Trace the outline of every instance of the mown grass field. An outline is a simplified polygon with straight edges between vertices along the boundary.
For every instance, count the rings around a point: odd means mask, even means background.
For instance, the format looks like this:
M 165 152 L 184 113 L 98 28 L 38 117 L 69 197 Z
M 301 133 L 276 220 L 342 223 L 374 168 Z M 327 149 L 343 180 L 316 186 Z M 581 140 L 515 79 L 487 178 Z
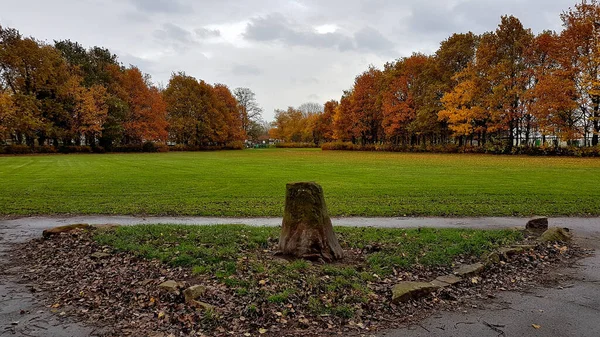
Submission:
M 465 216 L 600 215 L 600 159 L 574 158 L 434 154 L 414 154 L 323 151 L 317 149 L 268 149 L 236 151 L 139 154 L 0 156 L 0 215 L 82 214 L 191 215 L 216 216 L 282 216 L 286 183 L 296 181 L 316 181 L 323 186 L 330 213 L 335 216 Z

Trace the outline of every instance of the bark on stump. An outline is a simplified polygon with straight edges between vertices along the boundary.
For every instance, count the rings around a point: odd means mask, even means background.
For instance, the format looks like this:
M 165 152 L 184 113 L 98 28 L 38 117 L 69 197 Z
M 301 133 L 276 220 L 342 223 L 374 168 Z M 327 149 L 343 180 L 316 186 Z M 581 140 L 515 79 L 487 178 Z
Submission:
M 325 202 L 321 186 L 313 182 L 300 182 L 287 184 L 285 207 L 281 233 L 279 243 L 279 247 L 282 254 L 290 256 L 312 260 L 317 260 L 321 259 L 327 262 L 343 258 L 343 251 L 335 235 Z

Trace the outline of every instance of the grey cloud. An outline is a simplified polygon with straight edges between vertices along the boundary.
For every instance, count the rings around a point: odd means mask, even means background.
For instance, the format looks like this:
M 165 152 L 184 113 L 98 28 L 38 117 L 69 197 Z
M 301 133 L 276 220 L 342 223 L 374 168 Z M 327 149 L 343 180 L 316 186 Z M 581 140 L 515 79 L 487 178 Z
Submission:
M 355 33 L 355 39 L 358 50 L 375 51 L 380 51 L 385 52 L 393 50 L 393 43 L 384 36 L 377 30 L 371 27 L 366 27 Z
M 233 67 L 231 73 L 237 76 L 257 76 L 262 74 L 262 70 L 252 65 L 246 65 L 238 64 Z
M 291 83 L 294 85 L 312 85 L 320 83 L 320 82 L 316 77 L 312 77 L 298 78 L 292 77 L 291 79 Z
M 449 32 L 456 32 L 460 29 L 457 21 L 460 20 L 460 16 L 444 6 L 425 4 L 421 6 L 413 8 L 411 15 L 407 22 L 408 29 L 418 34 L 422 34 L 426 35 L 433 34 L 446 34 Z
M 221 32 L 217 29 L 199 28 L 195 30 L 196 35 L 200 38 L 204 39 L 221 36 Z
M 246 28 L 244 35 L 245 39 L 252 41 L 265 42 L 277 42 L 291 46 L 306 46 L 316 48 L 333 48 L 343 51 L 353 50 L 370 51 L 377 51 L 390 50 L 394 45 L 378 31 L 370 27 L 366 27 L 356 32 L 352 37 L 336 32 L 321 34 L 317 33 L 309 26 L 303 26 L 290 21 L 282 15 L 277 13 L 262 17 L 253 18 Z
M 183 44 L 191 43 L 195 43 L 192 34 L 188 31 L 174 24 L 170 23 L 165 23 L 161 29 L 154 32 L 154 37 L 164 42 L 177 43 L 185 43 Z
M 192 8 L 189 4 L 185 4 L 180 1 L 176 0 L 129 0 L 138 10 L 149 13 L 188 13 L 192 12 Z

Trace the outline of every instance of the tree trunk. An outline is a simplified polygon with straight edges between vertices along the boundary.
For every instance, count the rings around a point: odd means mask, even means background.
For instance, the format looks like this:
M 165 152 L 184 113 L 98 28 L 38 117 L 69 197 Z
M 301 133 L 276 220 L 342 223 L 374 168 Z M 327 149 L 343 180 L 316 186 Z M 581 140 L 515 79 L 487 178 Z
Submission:
M 321 186 L 313 182 L 300 182 L 287 184 L 285 207 L 281 233 L 279 243 L 280 252 L 285 255 L 312 260 L 322 260 L 329 262 L 343 258 L 343 251 L 335 235 L 325 202 Z

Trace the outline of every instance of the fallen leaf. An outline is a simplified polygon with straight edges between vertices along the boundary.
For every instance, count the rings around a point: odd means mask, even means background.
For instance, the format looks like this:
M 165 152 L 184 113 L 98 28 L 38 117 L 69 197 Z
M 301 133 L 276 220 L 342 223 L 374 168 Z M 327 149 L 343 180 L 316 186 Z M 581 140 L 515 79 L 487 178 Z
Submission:
M 268 330 L 264 328 L 261 328 L 258 330 L 260 334 L 265 334 Z
M 541 327 L 541 326 L 536 324 L 532 324 L 532 327 L 536 329 L 540 329 Z

